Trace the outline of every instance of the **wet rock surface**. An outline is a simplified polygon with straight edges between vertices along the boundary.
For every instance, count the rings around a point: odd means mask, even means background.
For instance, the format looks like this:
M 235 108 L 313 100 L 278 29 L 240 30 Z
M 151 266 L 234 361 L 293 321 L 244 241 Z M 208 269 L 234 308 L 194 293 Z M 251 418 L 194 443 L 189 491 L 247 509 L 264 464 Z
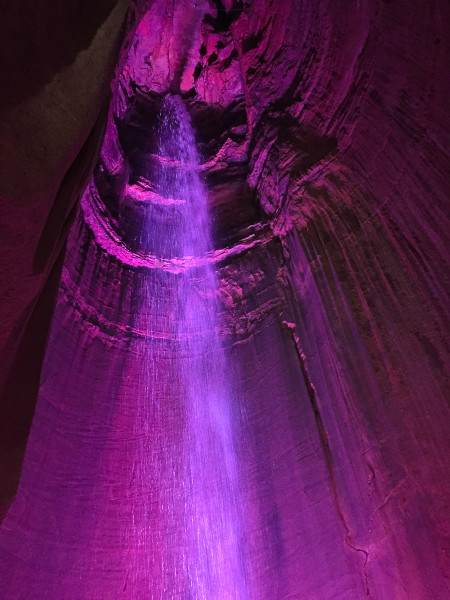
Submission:
M 126 571 L 121 554 L 103 550 L 117 535 L 122 497 L 113 493 L 100 463 L 86 472 L 77 465 L 94 460 L 99 450 L 91 425 L 109 417 L 105 407 L 113 394 L 122 395 L 131 411 L 135 368 L 131 357 L 138 356 L 146 335 L 136 317 L 136 296 L 147 269 L 157 270 L 168 290 L 182 264 L 136 250 L 132 243 L 147 204 L 161 202 L 151 174 L 161 161 L 155 154 L 154 125 L 164 93 L 181 93 L 192 117 L 214 218 L 216 249 L 206 257 L 217 265 L 222 316 L 220 331 L 233 367 L 234 416 L 243 432 L 238 449 L 252 569 L 248 574 L 250 599 L 292 598 L 422 600 L 446 598 L 448 425 L 449 319 L 448 245 L 449 85 L 445 73 L 449 54 L 445 26 L 450 16 L 446 2 L 357 4 L 352 11 L 336 2 L 310 3 L 292 0 L 229 2 L 155 3 L 139 25 L 113 101 L 101 155 L 71 231 L 37 409 L 19 492 L 0 535 L 6 598 L 15 598 L 14 586 L 23 573 L 33 581 L 35 596 L 45 583 L 44 569 L 55 572 L 78 556 L 79 572 L 89 571 L 89 557 L 98 556 L 100 566 L 83 592 L 95 599 L 110 564 L 112 591 L 123 587 Z M 97 491 L 111 510 L 109 529 L 85 522 L 87 553 L 67 542 L 80 520 L 76 507 L 94 508 Z M 73 524 L 58 533 L 52 514 L 56 502 L 63 512 L 62 486 L 72 486 Z M 163 335 L 171 307 L 162 303 L 159 333 Z M 39 547 L 43 563 L 38 568 L 32 546 Z M 24 539 L 31 550 L 18 561 Z M 44 548 L 56 561 L 46 566 Z M 78 480 L 96 493 L 87 496 Z M 66 575 L 72 586 L 78 571 Z M 59 598 L 56 587 L 46 597 Z M 64 551 L 57 559 L 54 545 Z M 72 459 L 75 444 L 81 454 Z M 100 598 L 118 597 L 109 591 Z

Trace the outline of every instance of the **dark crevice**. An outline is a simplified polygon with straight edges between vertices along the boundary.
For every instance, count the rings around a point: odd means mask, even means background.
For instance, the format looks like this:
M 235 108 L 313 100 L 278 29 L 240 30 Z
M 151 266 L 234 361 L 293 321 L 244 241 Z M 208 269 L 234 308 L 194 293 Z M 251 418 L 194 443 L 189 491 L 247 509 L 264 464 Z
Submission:
M 252 50 L 256 49 L 263 37 L 264 30 L 260 30 L 257 34 L 253 34 L 244 39 L 242 45 L 242 50 L 243 54 L 245 54 Z
M 221 65 L 223 69 L 225 69 L 229 67 L 231 65 L 232 61 L 239 57 L 236 49 L 233 49 L 231 53 L 227 58 L 222 61 Z
M 194 80 L 197 80 L 201 73 L 203 69 L 202 63 L 198 62 L 194 70 L 194 72 L 193 74 Z
M 213 0 L 216 7 L 217 13 L 215 17 L 207 13 L 204 18 L 204 22 L 212 27 L 215 32 L 221 32 L 228 31 L 232 23 L 239 18 L 244 9 L 244 3 L 241 1 L 234 1 L 230 10 L 228 12 L 222 0 Z

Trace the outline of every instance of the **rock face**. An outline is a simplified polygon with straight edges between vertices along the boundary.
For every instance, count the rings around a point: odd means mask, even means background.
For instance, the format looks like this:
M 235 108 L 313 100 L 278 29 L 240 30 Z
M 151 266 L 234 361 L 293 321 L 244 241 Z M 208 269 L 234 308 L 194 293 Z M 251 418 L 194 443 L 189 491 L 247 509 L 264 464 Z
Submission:
M 39 386 L 40 372 L 64 256 L 66 239 L 80 199 L 98 156 L 107 119 L 111 83 L 117 63 L 122 64 L 138 21 L 151 1 L 93 0 L 87 8 L 72 0 L 63 5 L 53 0 L 44 6 L 33 0 L 25 0 L 21 5 L 2 6 L 0 24 L 0 79 L 2 86 L 0 97 L 0 278 L 2 282 L 0 305 L 0 475 L 1 482 L 0 509 L 1 515 L 16 486 Z
M 343 3 L 278 0 L 183 2 L 155 1 L 141 21 L 118 80 L 101 153 L 70 234 L 36 410 L 17 494 L 0 529 L 0 591 L 5 600 L 37 598 L 79 600 L 149 598 L 149 573 L 135 579 L 136 551 L 123 529 L 135 491 L 128 449 L 134 442 L 132 422 L 138 408 L 140 364 L 147 338 L 140 319 L 143 283 L 150 271 L 161 278 L 161 304 L 150 312 L 160 335 L 171 316 L 170 293 L 177 271 L 137 244 L 143 212 L 159 193 L 151 177 L 163 164 L 155 145 L 155 120 L 165 93 L 181 94 L 192 117 L 214 221 L 215 250 L 206 257 L 216 265 L 222 311 L 221 334 L 232 374 L 231 415 L 239 433 L 236 448 L 244 523 L 243 559 L 248 597 L 255 600 L 292 598 L 398 600 L 446 599 L 448 595 L 448 372 L 449 368 L 448 201 L 449 130 L 447 65 L 449 8 L 445 1 L 358 3 L 350 10 Z M 167 453 L 177 435 L 176 388 L 160 383 L 167 412 L 154 435 L 154 446 Z M 156 559 L 149 571 L 154 598 L 187 597 L 181 583 Z M 154 534 L 170 561 L 175 549 L 168 544 L 168 525 L 154 519 Z

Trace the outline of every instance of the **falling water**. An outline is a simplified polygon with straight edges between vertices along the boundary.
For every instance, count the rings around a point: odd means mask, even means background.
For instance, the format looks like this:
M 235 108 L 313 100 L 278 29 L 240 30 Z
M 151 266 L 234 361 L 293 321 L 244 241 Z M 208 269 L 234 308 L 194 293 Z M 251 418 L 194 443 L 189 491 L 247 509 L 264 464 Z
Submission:
M 150 159 L 148 178 L 157 189 L 149 197 L 141 242 L 142 250 L 161 259 L 158 268 L 148 270 L 143 274 L 142 311 L 148 341 L 143 355 L 140 388 L 143 399 L 136 415 L 134 437 L 139 440 L 134 474 L 135 498 L 131 526 L 135 544 L 134 565 L 129 566 L 131 580 L 148 580 L 149 598 L 211 600 L 246 599 L 242 513 L 234 441 L 236 435 L 226 361 L 219 334 L 219 312 L 216 276 L 207 254 L 213 249 L 207 197 L 199 172 L 199 161 L 189 116 L 180 97 L 168 95 L 163 104 L 158 124 L 159 155 Z

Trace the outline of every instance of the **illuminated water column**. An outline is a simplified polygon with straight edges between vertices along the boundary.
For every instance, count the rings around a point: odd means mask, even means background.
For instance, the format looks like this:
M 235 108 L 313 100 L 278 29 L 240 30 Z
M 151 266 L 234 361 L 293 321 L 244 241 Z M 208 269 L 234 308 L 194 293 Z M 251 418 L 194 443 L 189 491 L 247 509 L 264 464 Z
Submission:
M 239 433 L 230 412 L 239 399 L 229 393 L 226 360 L 220 341 L 216 282 L 209 253 L 212 249 L 206 194 L 199 175 L 194 136 L 181 98 L 167 97 L 157 126 L 158 154 L 148 158 L 148 172 L 126 186 L 119 217 L 124 219 L 127 205 L 136 219 L 134 241 L 106 233 L 93 208 L 100 199 L 92 182 L 82 200 L 81 215 L 70 235 L 79 241 L 69 245 L 41 382 L 41 387 L 17 496 L 0 529 L 0 595 L 3 600 L 167 600 L 223 600 L 247 598 L 242 506 L 234 446 Z
M 151 521 L 145 504 L 136 503 L 133 518 L 136 546 L 153 553 L 158 546 L 164 590 L 188 593 L 188 598 L 209 599 L 246 598 L 242 520 L 234 444 L 235 428 L 230 417 L 232 400 L 227 379 L 226 359 L 219 336 L 219 312 L 216 277 L 208 255 L 213 249 L 207 194 L 199 174 L 199 162 L 189 116 L 180 97 L 168 95 L 163 103 L 158 126 L 159 156 L 150 158 L 148 177 L 140 180 L 141 189 L 148 186 L 148 202 L 139 243 L 143 251 L 159 258 L 159 270 L 149 269 L 143 282 L 141 311 L 147 315 L 147 345 L 142 359 L 141 388 L 144 398 L 137 411 L 136 435 L 142 437 L 137 468 L 143 498 L 154 493 L 155 472 L 165 491 L 159 497 L 158 518 L 166 524 L 166 539 L 152 540 Z M 159 303 L 168 303 L 167 288 L 164 284 L 164 270 L 171 274 L 174 285 L 170 286 L 171 317 L 164 329 L 171 342 L 168 346 L 156 326 L 159 315 L 167 312 Z M 171 419 L 178 422 L 168 428 L 178 434 L 165 443 L 165 455 L 161 456 L 160 445 L 152 446 L 152 424 L 159 423 L 163 429 Z M 159 392 L 164 386 L 173 387 L 172 395 L 179 398 L 170 410 L 160 405 Z M 155 570 L 154 560 L 144 561 L 140 557 L 140 569 Z M 164 355 L 170 345 L 171 360 Z

